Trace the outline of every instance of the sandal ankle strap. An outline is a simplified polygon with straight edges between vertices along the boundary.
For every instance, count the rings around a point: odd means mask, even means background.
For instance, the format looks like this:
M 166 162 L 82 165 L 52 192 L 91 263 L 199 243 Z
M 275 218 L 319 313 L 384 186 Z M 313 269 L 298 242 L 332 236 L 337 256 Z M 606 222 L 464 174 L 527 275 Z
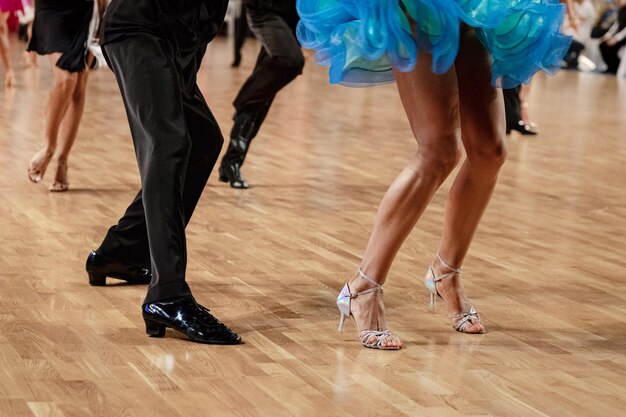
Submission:
M 454 276 L 458 274 L 462 274 L 462 272 L 461 268 L 455 268 L 453 267 L 445 261 L 444 261 L 438 252 L 437 251 L 436 256 L 440 263 L 444 265 L 446 267 L 452 271 L 438 276 L 437 277 L 432 266 L 430 267 L 431 273 L 433 276 L 433 282 L 437 282 L 450 277 Z
M 349 297 L 354 298 L 358 297 L 359 295 L 363 295 L 374 292 L 383 290 L 383 285 L 377 282 L 365 274 L 359 266 L 358 270 L 359 276 L 364 280 L 375 287 L 371 288 L 358 292 L 350 292 Z

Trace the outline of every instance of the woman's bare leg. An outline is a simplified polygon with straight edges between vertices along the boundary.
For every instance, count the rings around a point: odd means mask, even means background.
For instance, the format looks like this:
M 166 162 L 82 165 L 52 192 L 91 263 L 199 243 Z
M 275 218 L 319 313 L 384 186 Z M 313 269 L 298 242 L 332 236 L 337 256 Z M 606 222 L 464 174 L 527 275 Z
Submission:
M 460 114 L 463 145 L 466 149 L 467 159 L 463 164 L 451 188 L 445 210 L 444 228 L 439 252 L 444 261 L 455 268 L 459 268 L 462 264 L 479 223 L 493 193 L 500 168 L 505 161 L 506 151 L 504 140 L 505 122 L 502 92 L 490 85 L 490 57 L 471 29 L 462 33 L 460 49 L 455 65 L 459 86 Z M 457 314 L 468 311 L 469 305 L 460 282 L 460 275 L 437 282 L 437 290 L 445 300 L 447 309 L 450 314 Z M 436 260 L 434 266 L 436 276 L 451 271 Z M 473 332 L 480 330 L 475 322 Z
M 37 53 L 33 51 L 24 51 L 23 56 L 24 56 L 24 60 L 27 67 L 32 68 L 37 67 Z M 28 40 L 32 39 L 32 27 L 33 23 L 32 20 L 29 24 L 28 22 L 27 32 Z
M 12 87 L 15 81 L 14 78 L 14 73 L 11 64 L 10 59 L 9 42 L 7 21 L 9 13 L 0 13 L 0 61 L 5 71 L 5 87 Z
M 391 185 L 381 202 L 361 266 L 365 274 L 381 284 L 385 281 L 392 263 L 399 249 L 415 225 L 434 194 L 457 164 L 460 158 L 458 92 L 456 75 L 454 69 L 443 75 L 432 74 L 430 54 L 422 54 L 415 69 L 408 73 L 396 72 L 398 89 L 414 135 L 418 144 L 417 152 L 406 167 Z M 352 310 L 359 329 L 386 330 L 383 300 L 380 291 L 352 299 Z M 356 274 L 348 285 L 353 292 L 365 290 L 371 286 Z M 402 342 L 396 338 L 383 341 L 384 346 L 401 346 Z
M 41 181 L 49 162 L 57 147 L 57 140 L 61 124 L 72 100 L 72 96 L 77 86 L 79 74 L 66 71 L 57 67 L 56 63 L 62 54 L 54 53 L 49 55 L 49 59 L 51 63 L 54 77 L 54 83 L 49 95 L 45 112 L 45 120 L 44 143 L 43 147 L 35 154 L 29 165 L 29 177 L 33 182 L 37 182 Z
M 72 147 L 75 141 L 82 117 L 84 108 L 86 86 L 88 75 L 88 71 L 86 70 L 78 74 L 77 82 L 75 88 L 70 97 L 69 105 L 61 123 L 56 149 L 53 158 L 57 164 L 57 169 L 53 185 L 57 184 L 61 187 L 67 188 L 68 181 L 67 178 L 67 161 Z

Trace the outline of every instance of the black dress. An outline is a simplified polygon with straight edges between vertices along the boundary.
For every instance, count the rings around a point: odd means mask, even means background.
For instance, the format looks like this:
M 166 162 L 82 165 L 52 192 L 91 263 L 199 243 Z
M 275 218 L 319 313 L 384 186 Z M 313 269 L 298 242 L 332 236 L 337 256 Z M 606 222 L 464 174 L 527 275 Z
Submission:
M 37 0 L 35 6 L 35 14 L 32 31 L 32 36 L 27 50 L 43 55 L 59 52 L 63 53 L 56 65 L 60 68 L 72 72 L 79 72 L 85 70 L 86 66 L 87 44 L 89 28 L 94 8 L 93 0 Z

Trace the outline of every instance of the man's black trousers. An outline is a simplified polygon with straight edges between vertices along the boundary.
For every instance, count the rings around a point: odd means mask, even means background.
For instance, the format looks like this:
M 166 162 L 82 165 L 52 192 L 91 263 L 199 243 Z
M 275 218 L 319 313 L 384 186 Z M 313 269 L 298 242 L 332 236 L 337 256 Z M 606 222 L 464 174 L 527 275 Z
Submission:
M 181 42 L 172 35 L 145 32 L 129 35 L 122 40 L 105 44 L 104 51 L 120 87 L 130 126 L 140 173 L 142 188 L 117 224 L 110 229 L 97 252 L 108 257 L 150 267 L 153 275 L 145 302 L 151 302 L 189 295 L 190 289 L 185 281 L 186 261 L 187 256 L 185 230 L 221 150 L 223 138 L 218 125 L 196 84 L 196 75 L 207 45 Z

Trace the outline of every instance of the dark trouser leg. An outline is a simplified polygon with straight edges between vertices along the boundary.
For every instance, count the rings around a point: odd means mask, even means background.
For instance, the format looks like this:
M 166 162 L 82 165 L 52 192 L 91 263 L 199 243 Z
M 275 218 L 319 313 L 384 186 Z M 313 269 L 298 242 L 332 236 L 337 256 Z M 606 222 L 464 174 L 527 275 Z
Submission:
M 612 46 L 607 45 L 606 42 L 600 43 L 600 51 L 603 59 L 607 65 L 607 72 L 615 74 L 617 73 L 620 63 L 620 59 L 618 55 L 618 52 L 622 45 L 622 42 Z
M 522 120 L 521 113 L 521 106 L 519 94 L 522 86 L 518 86 L 511 89 L 503 89 L 503 93 L 505 105 L 506 125 L 507 131 L 511 130 L 512 127 L 517 125 L 520 120 Z
M 270 109 L 273 98 L 268 102 L 258 106 L 255 111 L 236 113 L 233 119 L 234 123 L 233 127 L 231 131 L 229 146 L 221 162 L 222 166 L 232 165 L 237 164 L 238 168 L 242 166 L 248 151 L 250 143 L 257 134 Z
M 235 17 L 234 40 L 234 60 L 232 66 L 234 67 L 238 67 L 240 63 L 241 59 L 241 50 L 246 39 L 248 32 L 248 27 L 246 13 L 246 6 L 242 3 L 240 7 L 239 14 Z
M 578 61 L 580 54 L 585 48 L 583 44 L 573 39 L 570 47 L 564 59 L 566 63 L 568 68 L 572 68 L 573 69 L 578 68 Z
M 142 197 L 142 191 L 140 190 L 118 223 L 110 228 L 100 246 L 96 252 L 108 258 L 131 263 L 146 268 L 151 268 L 150 255 Z
M 190 291 L 185 281 L 186 255 L 185 227 L 201 194 L 220 149 L 223 140 L 216 123 L 198 90 L 186 97 L 180 87 L 188 85 L 190 80 L 182 79 L 180 73 L 196 73 L 177 67 L 172 46 L 162 39 L 148 35 L 140 35 L 104 47 L 121 89 L 133 137 L 143 187 L 118 225 L 110 230 L 101 248 L 105 256 L 115 257 L 115 253 L 145 254 L 148 245 L 153 275 L 146 302 L 189 295 Z M 200 56 L 189 64 L 197 67 Z
M 295 27 L 297 23 L 297 16 L 289 14 L 280 14 L 266 10 L 261 11 L 248 8 L 248 22 L 251 30 L 263 45 L 260 52 L 253 72 L 244 84 L 234 102 L 236 112 L 228 150 L 221 162 L 223 168 L 236 165 L 238 169 L 243 164 L 251 141 L 256 135 L 268 112 L 274 98 L 279 91 L 301 73 L 304 65 L 304 59 L 295 35 Z

